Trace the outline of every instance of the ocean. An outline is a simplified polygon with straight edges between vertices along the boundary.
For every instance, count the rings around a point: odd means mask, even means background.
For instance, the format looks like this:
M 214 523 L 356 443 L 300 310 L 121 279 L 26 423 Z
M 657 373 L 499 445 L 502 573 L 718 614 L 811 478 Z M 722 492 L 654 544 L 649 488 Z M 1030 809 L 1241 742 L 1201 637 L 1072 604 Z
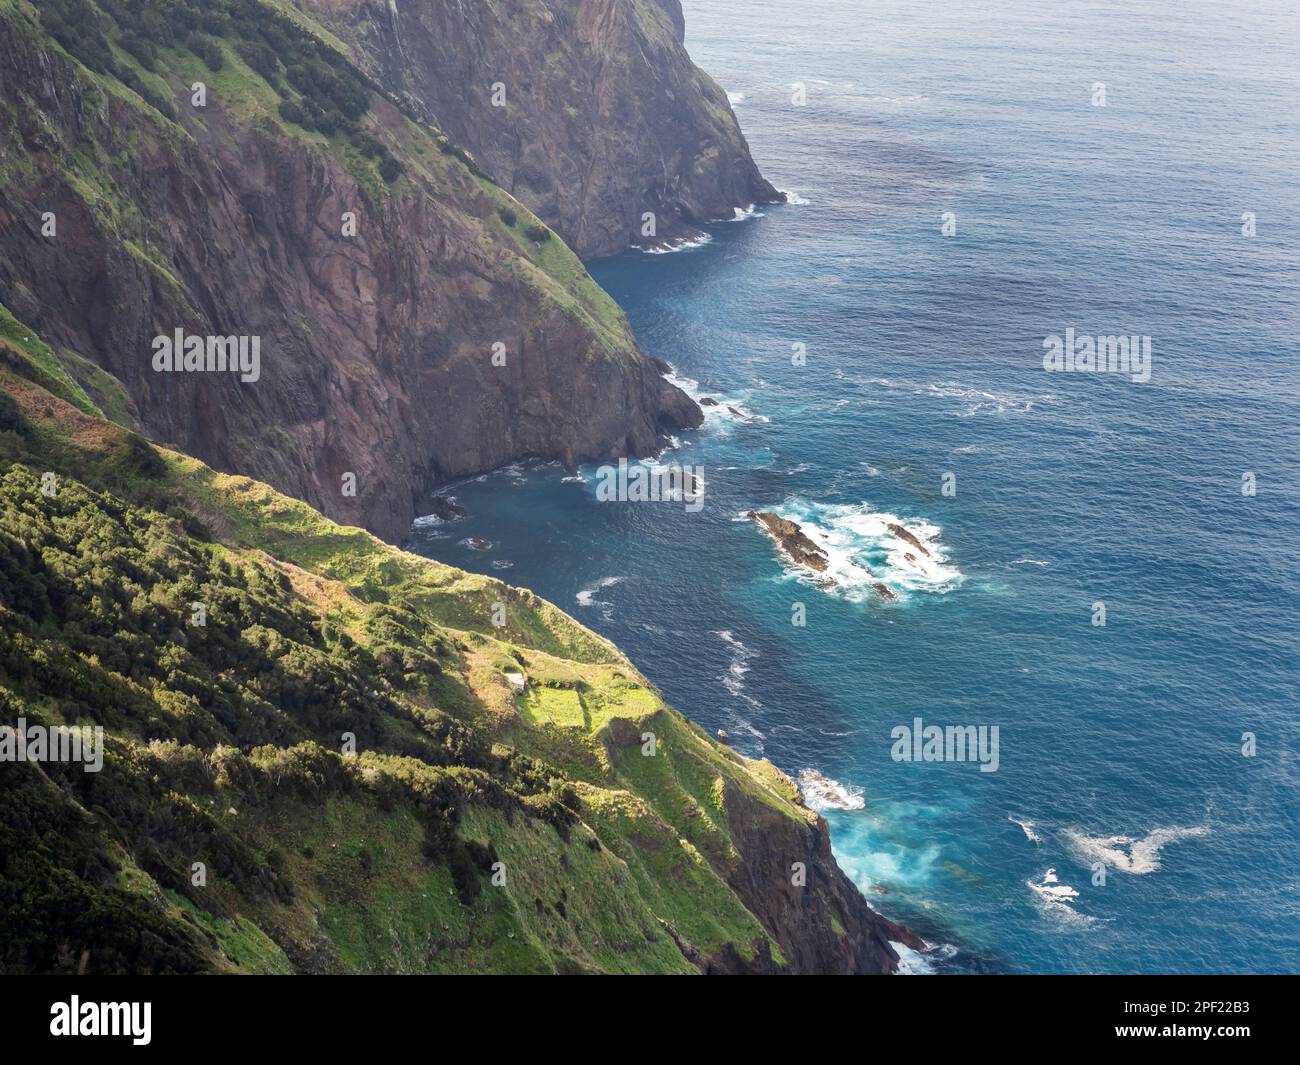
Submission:
M 644 349 L 669 361 L 688 390 L 719 403 L 661 459 L 703 469 L 704 504 L 598 501 L 598 471 L 521 464 L 454 487 L 469 516 L 451 523 L 416 522 L 411 549 L 533 589 L 616 642 L 679 710 L 795 776 L 813 771 L 838 860 L 879 911 L 916 929 L 933 949 L 905 959 L 911 972 L 1267 972 L 1300 970 L 1300 249 L 1300 15 L 1291 3 L 901 2 L 685 0 L 689 52 L 728 92 L 760 168 L 793 201 L 708 227 L 708 242 L 668 254 L 626 253 L 589 266 L 625 310 Z M 1055 372 L 1044 367 L 1045 339 L 1122 336 L 1150 346 L 1149 380 L 1140 372 Z M 997 771 L 970 761 L 900 760 L 897 735 L 928 725 L 997 727 Z M 799 523 L 828 554 L 833 586 L 791 570 L 746 511 L 772 510 Z M 907 528 L 928 555 L 888 527 Z

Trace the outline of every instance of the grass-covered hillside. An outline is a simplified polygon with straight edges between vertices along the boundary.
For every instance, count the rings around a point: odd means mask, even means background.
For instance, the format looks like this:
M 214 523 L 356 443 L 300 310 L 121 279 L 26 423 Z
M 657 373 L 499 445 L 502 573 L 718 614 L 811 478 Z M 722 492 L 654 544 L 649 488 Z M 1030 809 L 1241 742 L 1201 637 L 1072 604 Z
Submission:
M 53 362 L 41 339 L 6 312 L 0 332 L 0 723 L 103 725 L 107 739 L 102 772 L 67 764 L 0 763 L 0 972 L 638 972 L 882 970 L 892 961 L 885 939 L 901 932 L 872 914 L 832 862 L 822 822 L 800 804 L 789 778 L 714 742 L 672 709 L 615 648 L 533 594 L 407 554 L 245 477 L 224 475 L 101 417 L 97 402 Z M 791 863 L 808 867 L 807 887 L 791 885 Z

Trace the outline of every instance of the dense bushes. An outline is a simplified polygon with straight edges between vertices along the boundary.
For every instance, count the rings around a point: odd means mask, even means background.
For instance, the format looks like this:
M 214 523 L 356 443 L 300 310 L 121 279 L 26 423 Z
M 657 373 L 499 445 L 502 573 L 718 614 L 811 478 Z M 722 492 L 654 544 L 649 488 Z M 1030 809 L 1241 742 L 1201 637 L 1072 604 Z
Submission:
M 0 973 L 75 972 L 82 968 L 89 973 L 140 972 L 189 973 L 204 969 L 202 935 L 195 929 L 171 919 L 143 896 L 122 889 L 117 883 L 118 863 L 111 853 L 111 844 L 77 805 L 43 779 L 35 766 L 18 763 L 4 766 L 4 801 L 0 808 L 0 944 Z
M 412 811 L 424 826 L 423 854 L 429 862 L 446 863 L 462 904 L 475 906 L 495 853 L 458 835 L 461 813 L 469 804 L 542 820 L 566 837 L 580 803 L 576 791 L 545 764 L 492 744 L 491 735 L 429 705 L 434 695 L 461 683 L 439 660 L 455 654 L 451 639 L 401 602 L 369 605 L 350 631 L 322 614 L 272 561 L 195 538 L 184 522 L 154 509 L 162 501 L 182 511 L 157 451 L 130 433 L 101 442 L 94 457 L 78 453 L 77 475 L 60 471 L 56 495 L 42 496 L 37 470 L 60 468 L 59 453 L 31 454 L 49 444 L 10 397 L 0 391 L 0 428 L 30 465 L 5 462 L 0 472 L 0 721 L 100 723 L 108 736 L 103 771 L 87 775 L 79 766 L 3 767 L 7 797 L 0 807 L 0 922 L 19 928 L 0 945 L 0 971 L 75 971 L 86 955 L 88 971 L 191 971 L 208 967 L 221 948 L 205 926 L 178 921 L 177 911 L 123 885 L 131 862 L 161 887 L 217 919 L 289 904 L 306 850 L 291 858 L 240 833 L 240 824 L 289 816 L 313 820 L 332 801 Z M 189 881 L 190 863 L 201 854 L 220 890 L 196 890 Z M 383 876 L 381 852 L 362 851 L 359 876 Z M 356 758 L 340 750 L 345 731 L 356 736 Z M 204 625 L 194 623 L 194 603 L 205 605 Z M 239 822 L 220 816 L 232 804 L 239 807 Z
M 225 68 L 225 56 L 220 41 L 226 41 L 246 64 L 281 95 L 280 115 L 288 122 L 326 135 L 356 135 L 372 101 L 369 86 L 345 57 L 283 15 L 254 0 L 100 0 L 112 21 L 104 19 L 89 0 L 49 0 L 40 7 L 43 26 L 65 49 L 92 70 L 117 77 L 169 117 L 175 117 L 173 105 L 148 86 L 129 65 L 119 62 L 111 50 L 114 43 L 148 71 L 159 71 L 159 50 L 187 48 L 215 72 Z M 403 173 L 401 164 L 376 142 L 372 158 L 377 158 L 381 173 L 390 183 Z
M 286 963 L 311 968 L 330 956 L 285 932 L 284 913 L 311 898 L 385 890 L 422 860 L 442 867 L 460 904 L 478 909 L 500 905 L 498 894 L 481 890 L 496 855 L 489 844 L 468 842 L 463 817 L 470 810 L 552 825 L 566 839 L 582 803 L 563 770 L 499 743 L 497 724 L 486 719 L 461 656 L 470 644 L 428 607 L 429 589 L 389 557 L 379 565 L 385 599 L 364 595 L 369 576 L 334 584 L 244 544 L 266 531 L 253 512 L 237 520 L 239 542 L 216 543 L 193 513 L 228 528 L 207 490 L 137 434 L 68 410 L 14 373 L 29 364 L 16 349 L 0 372 L 0 723 L 99 725 L 104 729 L 103 770 L 87 774 L 78 762 L 0 767 L 0 972 L 188 972 L 216 967 L 283 968 Z M 379 825 L 394 825 L 408 845 L 373 838 Z M 338 834 L 349 822 L 366 825 L 344 844 Z M 194 862 L 205 864 L 208 883 L 191 881 Z M 365 549 L 350 561 L 366 567 Z M 375 150 L 359 136 L 357 150 Z

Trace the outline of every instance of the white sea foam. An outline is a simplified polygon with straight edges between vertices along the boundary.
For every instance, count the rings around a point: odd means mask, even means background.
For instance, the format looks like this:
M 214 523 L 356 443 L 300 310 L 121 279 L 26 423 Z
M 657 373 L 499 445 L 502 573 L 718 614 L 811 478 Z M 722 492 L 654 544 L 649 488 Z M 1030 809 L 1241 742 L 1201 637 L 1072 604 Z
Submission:
M 1056 394 L 1048 393 L 1024 395 L 982 389 L 953 381 L 934 382 L 926 385 L 880 377 L 860 379 L 844 373 L 843 378 L 859 385 L 871 385 L 890 390 L 908 389 L 914 395 L 959 401 L 961 409 L 953 412 L 956 417 L 972 417 L 978 415 L 1002 415 L 1031 413 L 1037 404 L 1054 400 Z M 979 453 L 984 449 L 971 445 L 953 448 L 954 453 Z
M 727 221 L 736 222 L 742 222 L 755 217 L 764 217 L 763 212 L 759 211 L 756 204 L 752 203 L 743 208 L 738 206 L 734 208 L 734 216 Z
M 1036 843 L 1041 843 L 1043 838 L 1036 832 L 1034 822 L 1027 819 L 1019 818 L 1013 815 L 1009 815 L 1008 820 L 1018 825 L 1022 830 L 1029 841 Z
M 897 975 L 911 976 L 918 975 L 932 975 L 935 971 L 932 962 L 920 953 L 900 942 L 889 941 L 899 957 L 896 971 Z
M 726 669 L 718 678 L 734 701 L 727 707 L 726 728 L 732 737 L 746 737 L 752 740 L 761 752 L 766 736 L 742 712 L 746 707 L 760 715 L 763 711 L 762 703 L 745 690 L 745 677 L 750 669 L 750 661 L 759 656 L 757 652 L 747 646 L 730 630 L 713 630 L 712 634 L 718 637 L 730 649 L 730 660 Z
M 1071 904 L 1073 900 L 1079 897 L 1079 892 L 1072 887 L 1059 881 L 1055 869 L 1048 868 L 1039 881 L 1031 880 L 1025 882 L 1033 893 L 1035 901 L 1044 915 L 1067 925 L 1078 926 L 1089 926 L 1095 923 L 1095 918 L 1079 913 Z
M 846 785 L 825 776 L 815 769 L 805 769 L 798 775 L 797 784 L 807 806 L 814 811 L 821 812 L 836 810 L 854 811 L 863 809 L 866 803 L 864 789 L 855 785 Z
M 921 94 L 902 96 L 874 95 L 863 97 L 864 102 L 899 106 L 909 104 L 924 102 L 928 100 L 928 96 Z
M 746 94 L 742 92 L 736 92 L 728 91 L 727 96 L 729 104 L 734 107 L 743 102 L 746 98 Z
M 700 394 L 700 386 L 698 381 L 678 372 L 674 366 L 669 372 L 663 375 L 666 380 L 686 393 L 698 402 Z
M 713 634 L 719 637 L 731 649 L 731 660 L 726 673 L 721 676 L 722 683 L 733 696 L 742 696 L 745 676 L 750 670 L 749 662 L 759 654 L 750 648 L 737 638 L 731 630 L 713 630 Z
M 1036 883 L 1031 881 L 1030 886 L 1042 896 L 1055 900 L 1062 900 L 1076 898 L 1080 895 L 1076 890 L 1068 885 L 1060 883 L 1054 868 L 1049 868 L 1043 875 L 1042 880 Z
M 905 520 L 890 513 L 873 511 L 868 503 L 854 505 L 810 503 L 793 498 L 776 510 L 781 516 L 797 523 L 808 537 L 826 554 L 830 564 L 821 574 L 793 564 L 788 569 L 798 579 L 855 602 L 879 598 L 875 585 L 882 584 L 902 600 L 915 593 L 944 594 L 960 586 L 965 577 L 951 561 L 939 539 L 942 529 L 924 520 Z M 890 524 L 906 529 L 925 549 L 924 553 L 892 531 Z
M 805 198 L 798 193 L 792 190 L 779 190 L 784 193 L 787 203 L 793 205 L 808 205 L 813 202 Z
M 1190 838 L 1204 837 L 1210 834 L 1210 827 L 1203 825 L 1187 827 L 1160 827 L 1153 830 L 1144 838 L 1121 836 L 1090 837 L 1078 830 L 1067 830 L 1065 836 L 1068 843 L 1080 860 L 1090 865 L 1098 860 L 1111 869 L 1135 875 L 1148 874 L 1160 869 L 1160 852 L 1167 844 Z
M 1022 558 L 1014 561 L 1011 565 L 1033 565 L 1046 567 L 1050 566 L 1051 562 L 1029 558 Z
M 579 605 L 583 607 L 601 606 L 608 607 L 609 603 L 597 601 L 595 595 L 606 588 L 614 586 L 623 582 L 625 578 L 620 576 L 612 576 L 602 578 L 584 588 L 577 593 L 575 598 Z
M 1053 395 L 1019 396 L 1006 393 L 983 390 L 954 382 L 940 382 L 931 384 L 922 389 L 915 389 L 915 394 L 924 394 L 939 398 L 957 399 L 966 404 L 965 409 L 956 415 L 960 417 L 971 417 L 981 414 L 997 415 L 1030 413 L 1037 402 L 1053 399 Z
M 527 479 L 527 472 L 522 463 L 512 463 L 502 467 L 496 472 L 504 476 L 516 485 L 525 483 Z
M 767 423 L 770 419 L 753 411 L 748 405 L 749 394 L 745 391 L 729 394 L 704 390 L 698 381 L 680 373 L 675 368 L 663 376 L 667 381 L 682 390 L 698 404 L 704 415 L 706 428 L 720 429 L 730 424 L 749 422 Z M 707 404 L 700 402 L 707 398 L 716 402 Z
M 648 254 L 658 255 L 685 251 L 699 248 L 711 243 L 713 239 L 711 235 L 702 231 L 690 237 L 683 237 L 649 246 L 631 245 L 630 247 Z

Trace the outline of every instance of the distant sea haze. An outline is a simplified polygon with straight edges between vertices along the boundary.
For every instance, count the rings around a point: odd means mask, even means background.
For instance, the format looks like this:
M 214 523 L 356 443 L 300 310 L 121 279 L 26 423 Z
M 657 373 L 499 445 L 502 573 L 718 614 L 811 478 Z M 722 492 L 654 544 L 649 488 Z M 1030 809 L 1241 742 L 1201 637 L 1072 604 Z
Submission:
M 766 757 L 795 777 L 830 822 L 837 858 L 877 909 L 921 933 L 932 949 L 906 954 L 907 972 L 1268 972 L 1300 969 L 1300 777 L 1294 696 L 1299 687 L 1300 257 L 1292 223 L 1300 147 L 1296 25 L 1291 5 L 958 3 L 684 0 L 689 51 L 729 94 L 760 168 L 791 200 L 709 228 L 710 241 L 668 254 L 628 253 L 590 266 L 627 313 L 642 344 L 706 405 L 706 425 L 656 461 L 696 470 L 708 487 L 702 506 L 598 497 L 596 471 L 520 466 L 455 488 L 467 517 L 412 529 L 415 550 L 534 589 L 617 643 L 678 708 L 746 754 Z M 979 760 L 894 758 L 894 731 L 922 726 L 998 728 L 997 770 L 979 772 Z M 770 511 L 800 526 L 826 567 L 795 565 L 747 514 Z M 1059 338 L 1062 373 L 1045 364 Z

